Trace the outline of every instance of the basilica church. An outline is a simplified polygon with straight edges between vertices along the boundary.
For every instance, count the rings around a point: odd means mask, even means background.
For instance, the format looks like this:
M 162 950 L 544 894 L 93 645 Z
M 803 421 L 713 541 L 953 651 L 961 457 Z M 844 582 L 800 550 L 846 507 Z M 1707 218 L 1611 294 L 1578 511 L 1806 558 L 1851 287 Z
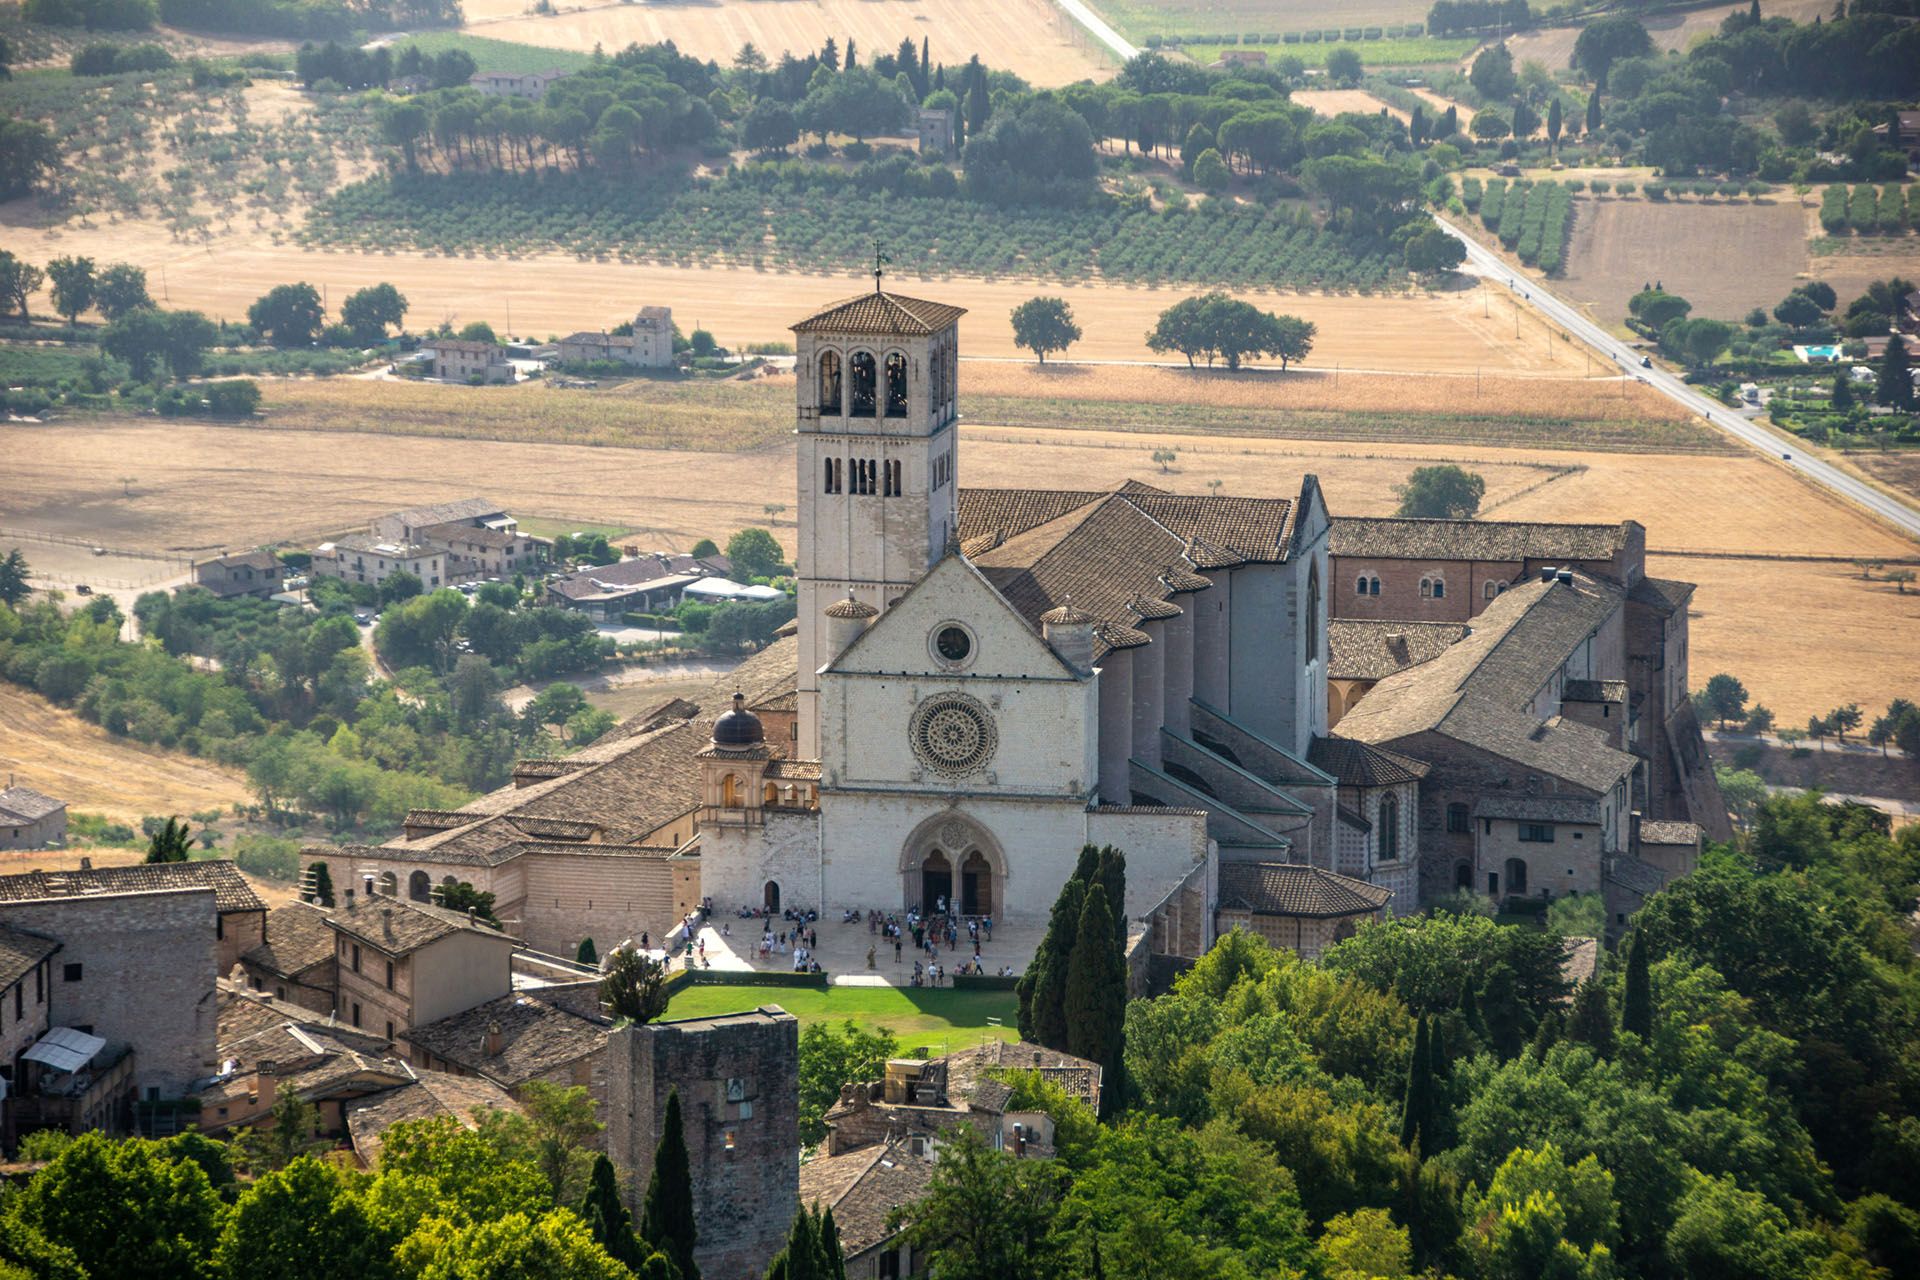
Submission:
M 731 699 L 668 702 L 565 758 L 520 760 L 510 785 L 454 811 L 414 811 L 385 845 L 313 848 L 336 881 L 427 901 L 437 887 L 464 881 L 495 895 L 499 916 L 534 948 L 570 955 L 582 939 L 664 934 L 692 908 L 950 909 L 1006 921 L 1043 922 L 1084 844 L 1115 845 L 1127 854 L 1127 919 L 1148 954 L 1197 957 L 1221 931 L 1241 926 L 1309 956 L 1380 915 L 1412 911 L 1461 891 L 1501 902 L 1601 894 L 1611 930 L 1729 828 L 1687 692 L 1689 584 L 1649 576 L 1642 526 L 1333 517 L 1312 475 L 1282 496 L 1181 495 L 1133 480 L 1115 489 L 966 489 L 959 445 L 959 308 L 873 289 L 796 323 L 797 614 L 786 635 L 730 675 Z
M 877 290 L 833 305 L 797 323 L 798 657 L 790 721 L 776 705 L 723 716 L 705 753 L 699 856 L 701 890 L 721 907 L 780 902 L 886 908 L 953 902 L 965 914 L 1044 918 L 1084 844 L 1114 844 L 1128 854 L 1128 916 L 1175 918 L 1184 895 L 1193 903 L 1186 929 L 1209 939 L 1222 862 L 1259 870 L 1303 899 L 1336 898 L 1342 919 L 1378 910 L 1392 890 L 1335 873 L 1335 778 L 1309 760 L 1326 729 L 1329 514 L 1312 477 L 1286 497 L 1183 496 L 1133 481 L 1114 491 L 966 489 L 959 445 L 958 308 Z M 795 769 L 809 772 L 805 806 L 788 802 Z

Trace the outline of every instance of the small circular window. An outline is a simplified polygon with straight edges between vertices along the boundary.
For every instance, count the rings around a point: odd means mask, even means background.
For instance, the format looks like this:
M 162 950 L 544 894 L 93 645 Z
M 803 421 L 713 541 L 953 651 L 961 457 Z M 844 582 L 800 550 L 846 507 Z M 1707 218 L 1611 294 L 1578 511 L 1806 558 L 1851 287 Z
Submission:
M 971 636 L 962 626 L 948 625 L 939 629 L 934 638 L 934 649 L 938 659 L 950 664 L 964 663 L 971 655 L 973 643 Z

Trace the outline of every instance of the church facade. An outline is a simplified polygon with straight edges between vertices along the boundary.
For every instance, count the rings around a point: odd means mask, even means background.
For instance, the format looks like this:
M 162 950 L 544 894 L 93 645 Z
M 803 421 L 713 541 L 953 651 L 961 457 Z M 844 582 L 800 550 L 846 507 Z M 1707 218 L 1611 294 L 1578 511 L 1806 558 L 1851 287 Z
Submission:
M 1337 779 L 1308 762 L 1314 741 L 1325 733 L 1328 512 L 1312 477 L 1284 499 L 1178 495 L 1133 482 L 1115 491 L 962 489 L 958 433 L 958 308 L 878 291 L 840 302 L 797 324 L 798 665 L 790 745 L 748 726 L 701 755 L 706 775 L 698 857 L 702 890 L 718 908 L 786 904 L 889 909 L 947 903 L 965 914 L 1044 919 L 1084 843 L 1114 844 L 1128 853 L 1128 917 L 1144 921 L 1183 895 L 1214 903 L 1221 860 L 1336 866 Z M 817 765 L 817 809 L 788 806 L 761 770 Z M 1211 911 L 1188 912 L 1186 951 L 1211 941 Z M 1376 912 L 1389 895 L 1363 884 L 1347 915 Z

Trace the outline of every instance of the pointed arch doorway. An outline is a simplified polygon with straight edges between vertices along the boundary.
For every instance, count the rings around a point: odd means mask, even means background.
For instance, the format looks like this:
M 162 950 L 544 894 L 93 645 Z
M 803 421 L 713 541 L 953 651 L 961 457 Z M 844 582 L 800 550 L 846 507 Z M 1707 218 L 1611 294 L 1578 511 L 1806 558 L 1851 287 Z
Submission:
M 903 845 L 900 866 L 904 902 L 929 913 L 940 911 L 943 898 L 946 910 L 971 917 L 1002 913 L 1007 896 L 1008 865 L 999 843 L 988 830 L 969 818 L 949 811 L 923 822 Z

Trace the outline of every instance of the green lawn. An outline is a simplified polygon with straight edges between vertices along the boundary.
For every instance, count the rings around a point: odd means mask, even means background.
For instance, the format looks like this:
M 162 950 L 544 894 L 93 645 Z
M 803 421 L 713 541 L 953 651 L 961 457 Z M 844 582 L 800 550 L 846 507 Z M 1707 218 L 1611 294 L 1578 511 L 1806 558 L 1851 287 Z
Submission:
M 423 54 L 436 54 L 455 47 L 467 52 L 475 61 L 478 72 L 500 72 L 523 74 L 552 69 L 574 71 L 591 64 L 590 56 L 579 52 L 560 50 L 451 32 L 432 32 L 408 37 L 394 44 L 392 51 L 395 59 L 408 43 L 419 47 Z
M 1012 992 L 884 987 L 832 987 L 825 991 L 795 988 L 695 985 L 675 993 L 665 1017 L 670 1020 L 743 1012 L 765 1004 L 777 1004 L 804 1023 L 852 1021 L 861 1027 L 889 1029 L 898 1038 L 903 1054 L 924 1046 L 935 1054 L 971 1047 L 987 1037 L 1016 1040 L 1016 998 Z M 988 1018 L 1000 1018 L 1001 1026 L 989 1026 Z

